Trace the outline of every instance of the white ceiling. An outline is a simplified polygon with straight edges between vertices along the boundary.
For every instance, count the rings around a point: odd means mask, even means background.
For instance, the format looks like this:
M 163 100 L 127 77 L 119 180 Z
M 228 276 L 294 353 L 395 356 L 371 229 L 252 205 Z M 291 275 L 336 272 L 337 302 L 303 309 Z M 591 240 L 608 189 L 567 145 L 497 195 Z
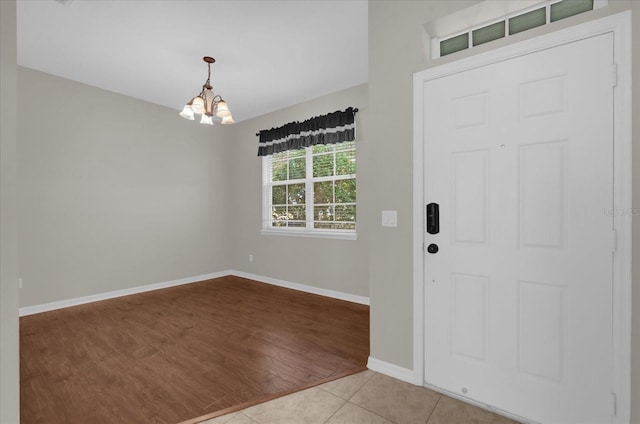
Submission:
M 225 98 L 237 122 L 367 81 L 368 56 L 367 33 L 368 8 L 366 0 L 262 1 L 110 0 L 19 0 L 18 5 L 18 64 L 24 66 L 179 110 L 192 97 L 198 94 L 206 78 L 207 68 L 201 57 L 209 55 L 217 60 L 212 66 L 213 91 Z

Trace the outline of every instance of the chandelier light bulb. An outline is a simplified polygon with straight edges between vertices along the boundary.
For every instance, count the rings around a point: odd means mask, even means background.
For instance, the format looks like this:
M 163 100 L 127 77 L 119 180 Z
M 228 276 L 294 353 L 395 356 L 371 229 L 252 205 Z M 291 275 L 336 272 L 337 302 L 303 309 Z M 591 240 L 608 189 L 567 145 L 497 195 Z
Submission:
M 222 118 L 221 124 L 225 125 L 226 124 L 233 124 L 234 122 L 233 118 L 230 113 L 229 115 L 226 116 Z
M 217 109 L 216 116 L 223 118 L 227 116 L 231 115 L 230 111 L 225 101 L 221 100 L 217 105 Z
M 192 105 L 191 107 L 194 113 L 202 114 L 205 113 L 205 102 L 203 98 L 199 96 L 196 96 L 192 101 Z
M 211 114 L 207 113 L 206 114 L 202 114 L 201 120 L 200 122 L 201 124 L 214 125 L 213 118 L 213 117 Z
M 185 105 L 183 109 L 180 113 L 180 117 L 181 116 L 186 119 L 190 120 L 194 120 L 194 113 L 190 105 L 188 104 L 186 105 Z

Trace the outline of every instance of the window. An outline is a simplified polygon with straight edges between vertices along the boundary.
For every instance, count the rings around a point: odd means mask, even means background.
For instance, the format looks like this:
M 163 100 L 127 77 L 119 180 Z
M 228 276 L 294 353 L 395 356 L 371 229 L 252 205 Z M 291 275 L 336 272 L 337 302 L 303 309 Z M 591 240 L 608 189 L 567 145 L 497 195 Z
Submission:
M 529 6 L 522 8 L 525 2 L 497 3 L 496 9 L 487 4 L 473 6 L 450 16 L 447 22 L 431 23 L 427 25 L 434 30 L 447 27 L 453 29 L 453 22 L 459 23 L 472 22 L 471 12 L 475 16 L 494 16 L 494 18 L 465 28 L 443 34 L 430 33 L 432 40 L 432 58 L 441 57 L 534 28 L 592 10 L 604 7 L 608 4 L 608 0 L 540 0 L 536 2 L 529 2 Z M 506 15 L 502 14 L 505 7 L 509 10 Z M 482 13 L 476 8 L 482 6 Z
M 356 149 L 354 140 L 335 144 L 318 144 L 302 149 L 286 151 L 263 157 L 263 233 L 317 236 L 356 239 Z

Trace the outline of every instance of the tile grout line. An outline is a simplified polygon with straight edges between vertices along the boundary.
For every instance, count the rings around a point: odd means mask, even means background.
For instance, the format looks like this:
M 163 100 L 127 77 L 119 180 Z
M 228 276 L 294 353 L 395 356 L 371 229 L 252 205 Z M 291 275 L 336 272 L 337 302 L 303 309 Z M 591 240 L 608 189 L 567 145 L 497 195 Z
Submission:
M 432 416 L 440 402 L 443 396 L 444 395 L 440 394 L 438 400 L 434 406 L 426 421 L 425 420 L 425 424 L 428 424 Z
M 351 395 L 347 401 L 350 404 L 360 408 L 386 420 L 393 424 L 397 424 L 396 421 L 388 417 L 382 415 L 354 402 L 350 401 L 379 373 L 373 371 L 371 376 Z
M 242 415 L 249 419 L 252 423 L 259 424 L 258 421 L 255 420 L 251 417 L 245 414 L 241 411 L 240 410 L 239 414 L 238 414 L 229 420 L 227 423 L 234 419 L 237 415 Z
M 399 424 L 395 420 L 389 417 L 381 415 L 381 414 L 371 410 L 363 406 L 349 401 L 348 403 L 365 410 L 371 413 L 388 421 L 393 424 Z
M 340 399 L 344 400 L 343 404 L 338 408 L 325 420 L 323 424 L 327 424 L 335 415 L 338 411 L 339 411 L 349 402 L 341 398 Z
M 354 391 L 354 393 L 347 397 L 343 397 L 329 390 L 322 387 L 322 385 L 316 387 L 328 393 L 345 400 L 346 401 L 350 401 L 372 378 L 378 373 L 372 372 L 373 374 Z M 345 377 L 343 378 L 348 378 L 349 376 Z
M 370 377 L 361 385 L 357 388 L 353 394 L 346 400 L 349 401 L 363 389 L 365 385 L 366 385 L 378 374 L 374 371 Z
M 349 404 L 358 408 L 360 408 L 389 422 L 392 424 L 397 424 L 397 422 L 391 419 L 369 409 L 361 405 L 351 402 L 351 399 L 357 395 L 377 374 L 374 370 L 371 376 L 356 389 L 352 395 L 345 399 L 319 386 L 318 388 L 339 398 L 344 400 L 344 403 L 322 424 L 327 424 L 333 417 L 339 411 L 346 405 Z

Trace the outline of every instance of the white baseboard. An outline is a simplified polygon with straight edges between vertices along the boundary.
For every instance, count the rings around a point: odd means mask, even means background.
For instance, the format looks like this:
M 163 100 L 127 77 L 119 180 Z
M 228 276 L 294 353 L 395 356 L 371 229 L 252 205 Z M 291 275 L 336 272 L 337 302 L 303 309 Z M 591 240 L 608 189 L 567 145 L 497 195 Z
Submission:
M 413 370 L 405 368 L 371 357 L 368 358 L 367 368 L 371 370 L 415 385 L 423 386 L 422 381 L 416 381 Z
M 222 277 L 231 274 L 231 271 L 223 271 L 184 278 L 170 281 L 151 284 L 86 296 L 62 300 L 43 304 L 24 307 L 19 309 L 19 316 L 24 316 L 79 305 L 129 295 L 181 285 Z
M 370 299 L 371 298 L 337 291 L 330 290 L 302 284 L 290 282 L 269 277 L 247 273 L 240 271 L 232 270 L 231 275 L 249 279 L 277 286 L 295 290 L 337 299 L 365 305 L 370 305 Z
M 527 420 L 522 417 L 512 414 L 503 410 L 468 398 L 458 394 L 440 388 L 429 384 L 425 384 L 421 376 L 417 378 L 413 371 L 369 356 L 367 366 L 371 370 L 406 382 L 414 385 L 423 387 L 462 401 L 477 407 L 494 413 L 522 423 L 531 424 L 539 424 Z
M 369 305 L 369 298 L 336 291 L 329 290 L 306 285 L 279 280 L 268 277 L 241 272 L 233 270 L 227 270 L 218 272 L 189 277 L 170 281 L 151 284 L 87 296 L 68 299 L 19 308 L 19 316 L 25 316 L 83 304 L 125 296 L 155 290 L 212 279 L 232 275 L 250 279 L 269 284 L 305 292 L 348 301 L 365 305 Z

